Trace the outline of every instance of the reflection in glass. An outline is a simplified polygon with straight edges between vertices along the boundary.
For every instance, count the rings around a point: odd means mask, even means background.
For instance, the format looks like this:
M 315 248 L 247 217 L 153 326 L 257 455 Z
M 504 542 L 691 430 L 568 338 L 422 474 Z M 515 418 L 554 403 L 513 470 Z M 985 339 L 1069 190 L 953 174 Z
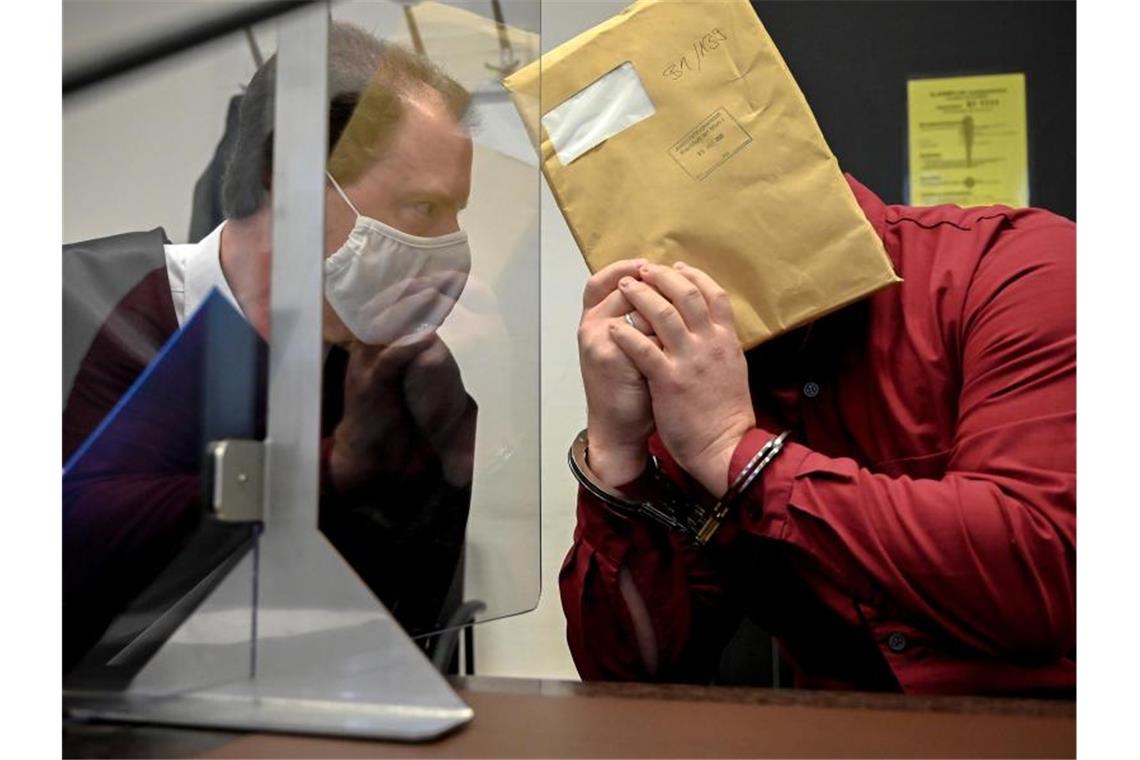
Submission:
M 496 78 L 537 54 L 537 37 L 453 4 L 423 3 L 410 10 L 389 2 L 339 4 L 329 37 L 329 157 L 325 199 L 324 295 L 321 412 L 319 529 L 409 634 L 420 636 L 464 621 L 473 611 L 463 600 L 481 600 L 483 620 L 532 608 L 538 595 L 537 176 L 530 147 Z M 205 602 L 239 630 L 216 635 L 240 655 L 218 658 L 213 671 L 233 679 L 252 666 L 254 638 L 309 626 L 297 610 L 263 610 L 260 632 L 255 627 L 254 525 L 220 523 L 209 511 L 213 485 L 207 451 L 211 440 L 264 437 L 272 250 L 274 57 L 248 76 L 247 38 L 235 38 L 70 106 L 65 123 L 66 239 L 87 239 L 64 247 L 64 573 L 65 671 L 114 663 L 127 681 L 229 572 L 247 592 Z M 95 180 L 84 178 L 99 161 L 99 141 L 117 146 L 114 126 L 150 109 L 213 135 L 198 159 L 165 156 L 175 167 L 110 163 Z M 185 177 L 181 210 L 149 219 L 142 213 L 173 177 Z M 209 117 L 169 113 L 184 93 L 186 102 L 210 100 Z M 153 124 L 144 141 L 105 150 L 147 153 L 160 138 Z M 454 77 L 417 51 L 440 54 L 458 71 Z M 189 233 L 189 243 L 177 244 L 155 221 Z M 272 35 L 261 28 L 248 36 L 270 53 Z M 104 204 L 106 188 L 119 189 L 114 210 Z M 384 38 L 407 37 L 407 48 Z M 322 580 L 309 578 L 316 597 Z

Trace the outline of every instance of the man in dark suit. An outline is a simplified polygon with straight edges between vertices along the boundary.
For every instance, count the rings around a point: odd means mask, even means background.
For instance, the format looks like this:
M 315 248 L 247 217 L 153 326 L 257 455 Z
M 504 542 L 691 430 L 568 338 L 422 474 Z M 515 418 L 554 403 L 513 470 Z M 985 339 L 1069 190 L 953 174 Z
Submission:
M 463 124 L 471 100 L 464 89 L 423 58 L 347 24 L 333 23 L 329 40 L 329 179 L 326 190 L 326 296 L 322 329 L 326 347 L 322 394 L 320 528 L 411 634 L 438 627 L 462 587 L 461 558 L 470 493 L 476 411 L 450 351 L 435 333 L 465 285 L 470 256 L 457 217 L 469 194 L 473 144 Z M 161 229 L 74 244 L 65 248 L 65 333 L 89 344 L 76 371 L 63 414 L 63 459 L 68 462 L 170 338 L 214 289 L 228 299 L 262 337 L 268 336 L 274 62 L 271 58 L 253 77 L 242 100 L 223 182 L 224 222 L 197 244 L 170 245 Z M 64 489 L 64 670 L 67 672 L 203 526 L 202 477 L 197 459 L 173 462 L 160 477 L 139 478 L 129 472 L 110 472 Z M 99 301 L 84 294 L 94 283 L 113 294 L 109 316 L 83 331 Z M 223 540 L 242 543 L 249 533 Z

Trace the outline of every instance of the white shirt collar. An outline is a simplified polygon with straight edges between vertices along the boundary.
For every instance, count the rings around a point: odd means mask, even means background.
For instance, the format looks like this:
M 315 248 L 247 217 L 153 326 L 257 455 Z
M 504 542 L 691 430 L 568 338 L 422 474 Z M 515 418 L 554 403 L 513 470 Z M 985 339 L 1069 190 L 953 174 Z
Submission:
M 240 313 L 244 314 L 225 277 L 220 260 L 220 239 L 224 221 L 197 244 L 164 244 L 169 282 L 179 328 L 184 325 L 187 315 L 192 315 L 205 299 L 212 288 L 216 287 Z M 322 341 L 322 363 L 327 357 L 332 345 Z
M 180 326 L 192 315 L 205 299 L 211 290 L 216 287 L 240 313 L 241 308 L 226 279 L 220 261 L 220 240 L 224 221 L 197 244 L 165 245 L 167 265 L 176 315 Z

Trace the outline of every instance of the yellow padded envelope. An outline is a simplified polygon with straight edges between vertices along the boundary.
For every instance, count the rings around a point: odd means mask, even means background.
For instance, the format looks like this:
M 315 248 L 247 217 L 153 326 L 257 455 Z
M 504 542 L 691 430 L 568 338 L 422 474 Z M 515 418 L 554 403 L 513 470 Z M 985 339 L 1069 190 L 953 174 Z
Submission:
M 620 259 L 642 257 L 665 264 L 683 260 L 708 272 L 731 295 L 740 340 L 747 349 L 899 281 L 876 233 L 862 213 L 788 68 L 747 0 L 638 0 L 618 15 L 567 42 L 503 81 L 539 149 L 543 172 L 591 271 Z

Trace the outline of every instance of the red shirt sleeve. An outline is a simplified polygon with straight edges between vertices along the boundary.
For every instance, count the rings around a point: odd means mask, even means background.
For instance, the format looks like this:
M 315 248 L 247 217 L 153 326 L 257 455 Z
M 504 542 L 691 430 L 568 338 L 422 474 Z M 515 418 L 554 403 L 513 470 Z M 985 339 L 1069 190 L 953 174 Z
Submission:
M 575 538 L 560 572 L 559 583 L 567 627 L 568 644 L 580 674 L 586 680 L 707 681 L 716 666 L 722 646 L 739 622 L 740 612 L 730 604 L 714 561 L 675 533 L 653 523 L 618 516 L 584 490 L 579 490 Z M 695 499 L 710 499 L 671 459 L 655 436 L 650 445 L 668 478 Z M 639 635 L 621 579 L 622 570 L 628 573 L 650 621 L 649 631 Z M 644 475 L 620 489 L 632 498 L 652 498 L 652 479 Z M 653 637 L 648 645 L 643 636 Z
M 583 678 L 690 680 L 706 673 L 740 615 L 716 563 L 742 531 L 778 543 L 781 550 L 799 554 L 851 603 L 887 601 L 914 622 L 996 662 L 1058 658 L 1075 647 L 1075 229 L 1059 220 L 1025 227 L 1000 238 L 981 256 L 955 320 L 956 355 L 930 358 L 958 369 L 961 379 L 951 447 L 936 454 L 938 478 L 925 479 L 872 470 L 853 459 L 827 456 L 797 442 L 786 445 L 707 549 L 698 554 L 673 535 L 645 524 L 621 522 L 586 494 L 579 494 L 577 530 L 560 577 L 570 647 Z M 632 625 L 628 600 L 621 590 L 621 568 L 626 568 L 647 608 L 656 647 L 654 667 L 650 668 Z M 775 431 L 754 429 L 740 442 L 727 475 L 730 482 Z
M 913 479 L 869 471 L 851 459 L 827 457 L 793 443 L 771 464 L 740 514 L 742 529 L 795 546 L 817 561 L 832 582 L 858 600 L 884 594 L 915 617 L 976 650 L 997 655 L 1057 658 L 1075 647 L 1075 395 L 1076 373 L 1075 302 L 1075 230 L 1067 223 L 1027 229 L 1000 242 L 983 257 L 972 280 L 961 322 L 962 380 L 956 432 L 942 479 Z M 771 434 L 756 429 L 744 437 L 733 458 L 729 476 L 734 476 Z

